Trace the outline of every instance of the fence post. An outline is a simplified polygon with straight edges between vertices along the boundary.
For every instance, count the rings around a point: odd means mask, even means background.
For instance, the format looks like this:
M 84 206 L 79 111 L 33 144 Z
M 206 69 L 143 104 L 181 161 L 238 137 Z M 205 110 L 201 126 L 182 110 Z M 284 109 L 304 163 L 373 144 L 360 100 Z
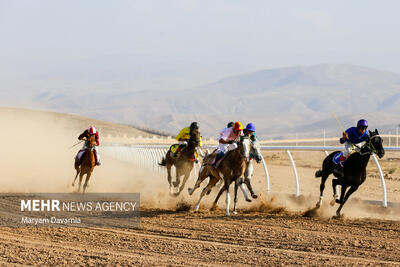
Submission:
M 378 169 L 379 174 L 381 179 L 383 194 L 383 201 L 382 203 L 384 207 L 387 207 L 387 199 L 386 184 L 385 182 L 383 173 L 380 165 L 378 159 L 377 159 L 375 154 L 372 154 L 372 156 Z
M 270 191 L 270 181 L 269 174 L 266 163 L 265 162 L 264 158 L 261 154 L 262 163 L 263 163 L 264 170 L 266 177 L 266 179 L 267 193 L 271 192 Z
M 293 159 L 291 152 L 288 150 L 287 149 L 287 153 L 291 162 L 295 177 L 296 189 L 296 196 L 299 196 L 300 194 L 299 182 L 298 175 L 294 160 Z

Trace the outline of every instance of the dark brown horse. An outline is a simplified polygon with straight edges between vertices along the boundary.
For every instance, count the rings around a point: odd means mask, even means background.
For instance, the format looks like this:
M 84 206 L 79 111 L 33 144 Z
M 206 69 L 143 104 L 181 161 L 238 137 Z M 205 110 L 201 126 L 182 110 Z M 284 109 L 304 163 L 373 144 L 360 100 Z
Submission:
M 223 178 L 224 184 L 214 202 L 213 207 L 215 206 L 221 194 L 225 191 L 226 193 L 226 216 L 230 215 L 229 209 L 230 201 L 229 188 L 232 182 L 235 182 L 235 199 L 237 199 L 237 189 L 239 185 L 239 178 L 243 176 L 246 169 L 247 163 L 249 161 L 250 149 L 250 140 L 247 138 L 242 138 L 240 142 L 238 142 L 238 148 L 227 153 L 224 159 L 220 163 L 216 169 L 209 164 L 203 164 L 200 171 L 199 176 L 193 189 L 191 188 L 188 189 L 190 196 L 194 192 L 207 177 L 210 177 L 209 183 L 203 190 L 198 201 L 195 206 L 195 212 L 199 209 L 200 202 L 205 194 L 209 194 L 213 186 L 221 179 Z M 207 162 L 205 158 L 203 162 Z
M 173 189 L 181 185 L 177 192 L 173 193 L 173 195 L 178 196 L 183 189 L 189 177 L 192 170 L 193 170 L 194 164 L 197 159 L 197 153 L 196 151 L 200 144 L 200 132 L 197 130 L 192 130 L 190 134 L 190 138 L 186 147 L 182 150 L 180 155 L 176 158 L 172 157 L 171 146 L 167 153 L 165 157 L 163 157 L 162 162 L 158 164 L 167 168 L 169 188 L 171 193 L 173 192 Z M 175 182 L 172 182 L 171 170 L 172 166 L 175 166 L 176 174 L 176 178 Z M 181 184 L 180 179 L 181 176 L 184 176 L 182 184 Z
M 73 187 L 78 176 L 79 175 L 80 175 L 79 180 L 78 190 L 76 191 L 80 192 L 81 184 L 83 176 L 86 174 L 86 178 L 85 182 L 83 186 L 83 193 L 85 193 L 85 191 L 88 185 L 88 182 L 94 169 L 96 163 L 95 162 L 94 150 L 96 142 L 94 136 L 92 136 L 85 142 L 88 142 L 88 147 L 85 151 L 80 161 L 76 161 L 75 163 L 76 175 L 74 180 L 72 184 Z
M 342 208 L 352 193 L 354 193 L 366 179 L 366 170 L 370 157 L 373 153 L 377 154 L 381 159 L 385 153 L 383 146 L 383 140 L 380 136 L 378 130 L 375 129 L 375 132 L 370 132 L 370 139 L 361 147 L 359 152 L 352 153 L 345 162 L 343 167 L 344 175 L 343 177 L 338 177 L 332 180 L 332 185 L 334 194 L 334 198 L 330 205 L 334 205 L 336 203 L 340 204 L 336 212 L 336 216 L 340 218 L 340 213 Z M 315 175 L 317 177 L 321 177 L 320 192 L 320 198 L 317 204 L 318 209 L 321 205 L 323 197 L 323 192 L 325 187 L 325 183 L 330 174 L 332 174 L 336 164 L 333 161 L 333 157 L 340 151 L 335 151 L 325 158 L 322 165 L 322 169 L 318 170 Z M 339 199 L 338 197 L 338 186 L 341 185 L 341 194 Z

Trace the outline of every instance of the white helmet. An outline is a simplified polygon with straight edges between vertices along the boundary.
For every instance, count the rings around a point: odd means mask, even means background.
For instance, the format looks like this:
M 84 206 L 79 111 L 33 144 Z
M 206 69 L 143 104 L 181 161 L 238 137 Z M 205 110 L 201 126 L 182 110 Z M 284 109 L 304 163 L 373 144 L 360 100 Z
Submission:
M 96 130 L 94 126 L 90 126 L 88 129 L 89 134 L 96 134 Z

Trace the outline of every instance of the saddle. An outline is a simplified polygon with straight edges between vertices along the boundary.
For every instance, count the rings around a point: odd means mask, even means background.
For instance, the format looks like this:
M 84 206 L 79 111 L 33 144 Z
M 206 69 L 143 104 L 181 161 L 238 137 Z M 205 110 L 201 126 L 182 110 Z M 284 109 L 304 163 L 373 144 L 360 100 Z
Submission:
M 339 164 L 341 156 L 343 155 L 343 152 L 337 152 L 334 156 L 332 160 L 333 160 L 333 161 L 336 165 Z
M 214 151 L 205 158 L 204 157 L 203 164 L 204 165 L 214 165 L 217 155 L 216 150 L 214 150 Z M 223 156 L 223 157 L 219 159 L 217 163 L 215 164 L 217 168 L 219 165 L 227 156 L 228 155 L 233 151 L 235 150 L 233 150 L 226 152 Z

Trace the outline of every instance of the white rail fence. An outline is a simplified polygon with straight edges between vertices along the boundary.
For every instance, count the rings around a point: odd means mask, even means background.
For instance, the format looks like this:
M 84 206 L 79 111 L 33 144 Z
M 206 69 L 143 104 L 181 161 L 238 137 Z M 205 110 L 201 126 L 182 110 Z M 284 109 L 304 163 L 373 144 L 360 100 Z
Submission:
M 170 146 L 168 145 L 125 145 L 116 144 L 103 146 L 101 152 L 109 156 L 122 161 L 126 161 L 144 168 L 150 169 L 155 172 L 166 172 L 165 168 L 159 165 L 163 158 L 166 154 Z M 344 147 L 328 146 L 262 146 L 260 150 L 267 151 L 279 150 L 287 152 L 289 159 L 291 163 L 294 175 L 296 192 L 295 190 L 296 197 L 300 195 L 300 186 L 299 177 L 291 151 L 295 150 L 298 151 L 320 151 L 328 155 L 328 151 L 342 150 Z M 377 158 L 373 155 L 373 159 L 377 167 L 380 176 L 382 188 L 382 206 L 387 207 L 387 198 L 386 185 L 382 169 Z M 270 193 L 270 178 L 267 165 L 264 159 L 262 157 L 262 161 L 266 178 L 266 191 Z M 385 147 L 385 151 L 400 151 L 400 148 L 396 147 Z M 202 149 L 213 149 L 216 147 L 206 146 Z M 194 173 L 191 175 L 197 175 L 197 169 L 195 165 Z M 198 167 L 200 168 L 200 163 L 198 163 Z

